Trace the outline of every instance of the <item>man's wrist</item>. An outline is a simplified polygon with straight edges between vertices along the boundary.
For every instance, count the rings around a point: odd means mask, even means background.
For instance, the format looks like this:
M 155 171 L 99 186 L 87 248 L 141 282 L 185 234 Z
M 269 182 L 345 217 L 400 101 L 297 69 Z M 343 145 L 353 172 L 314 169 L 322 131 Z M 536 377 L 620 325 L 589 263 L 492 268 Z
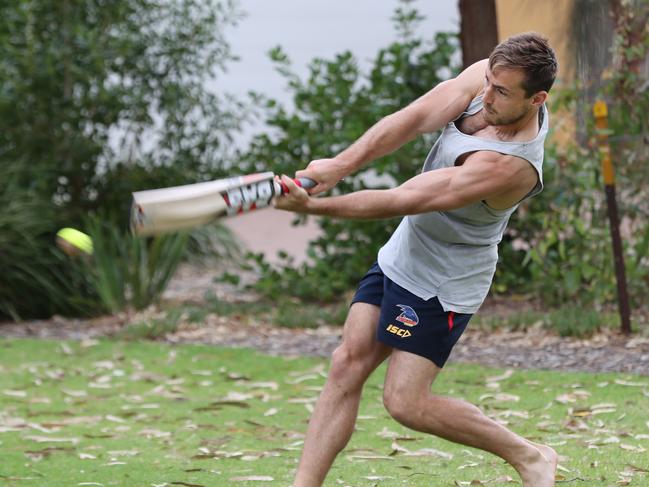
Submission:
M 304 206 L 304 213 L 309 214 L 318 214 L 319 206 L 319 202 L 322 198 L 309 197 Z
M 353 173 L 360 167 L 363 165 L 363 161 L 351 154 L 346 154 L 344 152 L 335 157 L 336 165 L 336 176 L 341 179 Z

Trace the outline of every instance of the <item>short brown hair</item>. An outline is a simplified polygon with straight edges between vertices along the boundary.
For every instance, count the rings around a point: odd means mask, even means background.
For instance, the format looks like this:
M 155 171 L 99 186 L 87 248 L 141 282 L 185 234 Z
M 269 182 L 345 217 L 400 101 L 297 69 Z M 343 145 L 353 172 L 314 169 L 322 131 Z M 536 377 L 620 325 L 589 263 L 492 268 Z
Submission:
M 521 69 L 526 74 L 522 86 L 528 98 L 539 91 L 550 91 L 556 76 L 558 64 L 554 50 L 550 46 L 547 39 L 534 32 L 529 32 L 510 37 L 495 47 L 489 58 L 489 67 L 492 71 L 498 68 Z

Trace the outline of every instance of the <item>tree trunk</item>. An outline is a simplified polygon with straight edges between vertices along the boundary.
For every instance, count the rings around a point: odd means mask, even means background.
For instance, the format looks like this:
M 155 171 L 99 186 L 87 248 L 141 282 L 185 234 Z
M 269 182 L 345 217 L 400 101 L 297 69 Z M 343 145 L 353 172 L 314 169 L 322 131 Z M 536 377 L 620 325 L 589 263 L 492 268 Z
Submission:
M 461 27 L 460 38 L 464 68 L 480 60 L 488 57 L 493 49 L 498 43 L 498 32 L 495 0 L 459 0 L 459 6 L 461 21 Z

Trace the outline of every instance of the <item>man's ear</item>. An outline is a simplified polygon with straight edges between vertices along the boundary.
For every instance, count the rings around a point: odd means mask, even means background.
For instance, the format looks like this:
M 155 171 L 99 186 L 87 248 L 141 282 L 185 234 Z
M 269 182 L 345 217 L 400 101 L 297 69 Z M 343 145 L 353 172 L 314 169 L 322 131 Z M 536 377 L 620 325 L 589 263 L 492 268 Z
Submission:
M 532 104 L 538 107 L 542 105 L 546 101 L 548 97 L 548 93 L 545 91 L 539 91 L 532 96 Z

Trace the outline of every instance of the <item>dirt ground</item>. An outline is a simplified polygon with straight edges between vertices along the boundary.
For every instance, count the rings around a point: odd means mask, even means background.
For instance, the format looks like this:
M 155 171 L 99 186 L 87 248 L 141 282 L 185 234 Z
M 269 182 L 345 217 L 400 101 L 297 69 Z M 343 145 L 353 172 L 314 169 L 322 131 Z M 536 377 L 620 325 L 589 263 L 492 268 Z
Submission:
M 626 337 L 610 330 L 602 332 L 588 339 L 561 338 L 543 329 L 533 327 L 527 331 L 489 330 L 474 327 L 470 325 L 454 350 L 449 363 L 457 362 L 474 363 L 497 367 L 628 373 L 649 375 L 649 340 L 644 333 Z M 207 315 L 202 323 L 193 323 L 183 320 L 177 330 L 158 339 L 172 343 L 196 343 L 235 347 L 249 347 L 271 354 L 329 356 L 340 341 L 341 326 L 324 326 L 313 329 L 290 329 L 277 327 L 260 319 L 250 320 L 243 314 L 232 316 Z M 87 340 L 114 335 L 130 324 L 161 316 L 159 310 L 151 309 L 138 314 L 122 314 L 85 320 L 55 317 L 50 320 L 0 324 L 0 336 Z M 200 303 L 207 290 L 223 301 L 240 301 L 244 310 L 245 303 L 257 299 L 254 294 L 244 294 L 230 285 L 213 281 L 222 271 L 212 268 L 184 266 L 175 276 L 165 295 L 165 300 L 180 303 L 185 302 Z M 488 300 L 479 313 L 503 317 L 512 312 L 512 302 Z

